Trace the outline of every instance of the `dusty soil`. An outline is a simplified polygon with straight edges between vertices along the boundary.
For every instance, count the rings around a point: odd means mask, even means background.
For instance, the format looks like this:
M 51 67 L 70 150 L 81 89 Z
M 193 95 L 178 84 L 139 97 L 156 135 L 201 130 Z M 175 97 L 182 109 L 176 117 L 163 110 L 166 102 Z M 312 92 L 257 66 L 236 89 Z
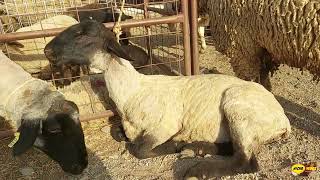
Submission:
M 126 151 L 125 143 L 116 141 L 112 135 L 117 126 L 117 119 L 101 119 L 95 121 L 87 122 L 82 124 L 84 128 L 87 147 L 89 154 L 89 165 L 82 175 L 75 176 L 64 173 L 57 164 L 35 149 L 32 149 L 23 155 L 15 158 L 11 156 L 11 149 L 6 146 L 10 143 L 12 137 L 0 140 L 0 179 L 104 179 L 179 179 L 185 171 L 195 161 L 179 159 L 177 154 L 163 156 L 142 160 L 138 160 Z M 224 177 L 221 179 L 292 179 L 293 177 L 290 172 L 290 168 L 292 163 L 308 161 L 317 161 L 319 167 L 320 161 L 320 85 L 311 81 L 312 77 L 309 73 L 305 72 L 302 75 L 299 71 L 283 66 L 272 78 L 273 92 L 279 101 L 283 106 L 292 124 L 293 131 L 291 135 L 288 139 L 262 146 L 257 156 L 258 161 L 260 168 L 259 172 L 251 174 L 239 174 L 235 176 Z M 219 53 L 210 45 L 206 53 L 200 55 L 201 63 L 201 67 L 212 69 L 221 73 L 233 75 L 233 73 L 227 58 Z M 28 166 L 32 168 L 31 174 L 27 176 L 22 175 L 21 171 Z M 320 170 L 309 175 L 308 179 L 320 179 Z

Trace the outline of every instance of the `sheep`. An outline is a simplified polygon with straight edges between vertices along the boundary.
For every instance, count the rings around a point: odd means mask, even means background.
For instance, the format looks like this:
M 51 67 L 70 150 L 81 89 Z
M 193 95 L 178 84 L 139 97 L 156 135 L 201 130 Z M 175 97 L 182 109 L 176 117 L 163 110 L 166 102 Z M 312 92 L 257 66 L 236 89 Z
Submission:
M 25 26 L 29 26 L 33 24 L 43 20 L 43 19 L 47 19 L 57 15 L 61 14 L 61 11 L 68 7 L 78 7 L 82 5 L 83 4 L 82 0 L 72 0 L 50 1 L 44 1 L 36 3 L 35 2 L 34 0 L 5 0 L 1 3 L 3 4 L 0 8 L 1 10 L 5 11 L 7 15 L 14 16 L 15 16 L 20 25 Z M 49 12 L 51 13 L 46 13 Z
M 13 146 L 13 155 L 18 156 L 24 153 L 33 146 L 39 149 L 58 163 L 64 171 L 74 174 L 79 174 L 87 167 L 88 161 L 83 131 L 79 119 L 79 111 L 77 105 L 70 101 L 66 100 L 64 96 L 57 91 L 51 90 L 49 84 L 44 81 L 34 78 L 19 66 L 4 55 L 2 51 L 0 53 L 0 70 L 1 74 L 0 83 L 0 115 L 7 120 L 12 125 L 17 128 L 18 132 L 20 133 L 18 141 Z
M 218 51 L 226 54 L 231 58 L 230 62 L 236 75 L 243 79 L 262 83 L 266 88 L 271 89 L 269 73 L 272 76 L 281 63 L 289 66 L 307 70 L 314 75 L 314 80 L 320 79 L 320 62 L 319 17 L 318 12 L 320 8 L 320 1 L 306 0 L 268 1 L 255 0 L 246 2 L 237 0 L 228 2 L 221 0 L 199 0 L 200 5 L 199 8 L 202 13 L 208 13 L 211 20 L 211 29 L 213 42 Z
M 227 158 L 221 162 L 221 171 L 231 169 L 242 172 L 249 166 L 259 145 L 278 140 L 289 135 L 291 131 L 290 123 L 281 106 L 272 94 L 259 84 L 242 80 L 235 77 L 219 74 L 188 76 L 145 75 L 138 73 L 130 63 L 131 58 L 116 41 L 113 33 L 102 25 L 94 21 L 84 21 L 67 29 L 52 40 L 45 48 L 50 49 L 48 56 L 57 59 L 57 64 L 86 64 L 104 71 L 104 76 L 109 95 L 116 105 L 118 113 L 122 118 L 121 122 L 126 135 L 131 143 L 127 148 L 138 158 L 147 158 L 159 155 L 155 150 L 158 146 L 163 145 L 171 141 L 180 142 L 188 142 L 227 143 L 231 141 L 234 152 L 232 158 Z M 206 158 L 198 164 L 190 169 L 185 177 L 200 177 L 204 174 L 208 177 L 218 173 L 213 169 L 218 165 Z M 165 153 L 174 153 L 174 151 Z
M 17 43 L 21 44 L 20 48 L 17 48 L 21 51 L 9 51 L 10 57 L 13 60 L 21 66 L 30 73 L 39 73 L 43 67 L 47 66 L 49 63 L 45 57 L 43 53 L 43 49 L 48 42 L 53 38 L 51 37 L 44 38 L 39 38 L 22 40 L 18 40 Z M 73 18 L 69 16 L 63 15 L 58 15 L 53 17 L 43 20 L 30 26 L 24 27 L 17 30 L 16 32 L 25 32 L 46 29 L 59 28 L 66 27 L 75 24 L 79 22 Z

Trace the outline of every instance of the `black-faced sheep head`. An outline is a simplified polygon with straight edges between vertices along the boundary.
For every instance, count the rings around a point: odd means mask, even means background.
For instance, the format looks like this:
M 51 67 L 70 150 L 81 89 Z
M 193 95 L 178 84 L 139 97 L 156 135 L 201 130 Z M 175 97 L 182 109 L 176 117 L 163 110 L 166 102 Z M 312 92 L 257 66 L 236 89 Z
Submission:
M 113 32 L 105 27 L 103 24 L 93 20 L 87 20 L 79 23 L 68 28 L 55 37 L 54 39 L 47 44 L 44 50 L 46 56 L 50 62 L 59 67 L 65 64 L 78 65 L 88 65 L 94 62 L 96 56 L 102 53 L 106 55 L 111 55 L 112 54 L 125 59 L 130 60 L 132 59 L 124 49 L 119 45 Z
M 47 119 L 31 119 L 26 116 L 21 120 L 21 125 L 17 131 L 21 133 L 18 140 L 13 147 L 13 155 L 16 156 L 26 152 L 30 147 L 34 146 L 42 151 L 54 160 L 58 162 L 62 169 L 66 172 L 74 174 L 80 174 L 86 168 L 88 163 L 86 147 L 85 144 L 83 131 L 79 119 L 79 111 L 77 106 L 72 102 L 64 100 L 65 101 L 56 102 L 48 112 L 48 116 Z

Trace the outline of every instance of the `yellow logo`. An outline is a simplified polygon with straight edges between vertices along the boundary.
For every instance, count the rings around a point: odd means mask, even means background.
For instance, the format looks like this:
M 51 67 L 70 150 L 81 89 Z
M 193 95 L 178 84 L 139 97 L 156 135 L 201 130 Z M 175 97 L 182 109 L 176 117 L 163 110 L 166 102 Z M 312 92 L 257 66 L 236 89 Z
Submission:
M 296 176 L 307 176 L 312 172 L 317 170 L 317 167 L 316 162 L 307 162 L 309 163 L 294 164 L 292 165 L 291 170 L 292 174 Z
M 305 171 L 305 166 L 301 164 L 294 164 L 291 169 L 291 170 L 294 176 L 295 175 L 299 175 Z

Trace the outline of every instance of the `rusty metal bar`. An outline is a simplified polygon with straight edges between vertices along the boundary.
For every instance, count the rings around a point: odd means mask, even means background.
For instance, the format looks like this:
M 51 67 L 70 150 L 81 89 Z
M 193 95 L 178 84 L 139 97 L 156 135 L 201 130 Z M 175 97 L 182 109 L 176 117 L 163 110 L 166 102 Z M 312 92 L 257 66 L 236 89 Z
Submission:
M 19 32 L 4 34 L 0 34 L 0 42 L 8 42 L 18 40 L 30 39 L 46 37 L 55 36 L 67 28 L 53 28 L 55 29 L 39 30 L 37 31 Z M 122 28 L 132 27 L 147 26 L 159 24 L 172 23 L 180 23 L 184 21 L 184 16 L 181 14 L 177 14 L 179 15 L 155 18 L 140 20 L 130 20 L 121 22 L 120 24 Z M 112 28 L 114 26 L 114 22 L 110 22 L 112 23 L 107 23 L 103 24 L 108 28 Z
M 4 138 L 9 137 L 14 135 L 15 131 L 16 130 L 12 129 L 10 130 L 4 130 L 0 131 L 0 140 Z
M 189 13 L 190 18 L 189 20 L 191 28 L 190 27 L 191 39 L 191 56 L 192 62 L 191 67 L 192 75 L 196 75 L 199 74 L 199 59 L 198 40 L 198 5 L 197 0 L 188 0 L 190 1 L 190 5 L 189 9 L 190 15 Z
M 146 38 L 146 43 L 149 59 L 150 57 L 151 68 L 150 66 L 151 71 L 153 71 L 152 66 L 152 56 L 151 41 L 150 37 L 151 35 L 151 31 L 150 26 L 145 26 L 146 34 L 147 35 Z M 149 0 L 144 0 L 143 7 L 144 14 L 144 18 L 147 19 L 149 18 L 148 8 Z
M 80 119 L 81 122 L 87 122 L 89 121 L 98 119 L 103 118 L 109 118 L 113 116 L 117 115 L 116 111 L 112 110 L 107 110 L 107 111 L 88 116 L 81 116 Z M 7 137 L 13 136 L 16 131 L 15 129 L 12 129 L 8 130 L 1 130 L 0 133 L 0 140 Z
M 183 36 L 184 42 L 183 40 L 184 46 L 184 54 L 185 62 L 184 60 L 185 71 L 185 75 L 191 75 L 191 54 L 190 37 L 189 21 L 188 4 L 188 0 L 181 0 L 182 12 L 184 18 L 183 27 Z
M 87 122 L 89 121 L 98 119 L 103 118 L 107 118 L 117 115 L 116 111 L 112 110 L 107 110 L 107 111 L 99 113 L 93 114 L 94 115 L 85 116 L 81 116 L 80 119 L 81 122 Z

